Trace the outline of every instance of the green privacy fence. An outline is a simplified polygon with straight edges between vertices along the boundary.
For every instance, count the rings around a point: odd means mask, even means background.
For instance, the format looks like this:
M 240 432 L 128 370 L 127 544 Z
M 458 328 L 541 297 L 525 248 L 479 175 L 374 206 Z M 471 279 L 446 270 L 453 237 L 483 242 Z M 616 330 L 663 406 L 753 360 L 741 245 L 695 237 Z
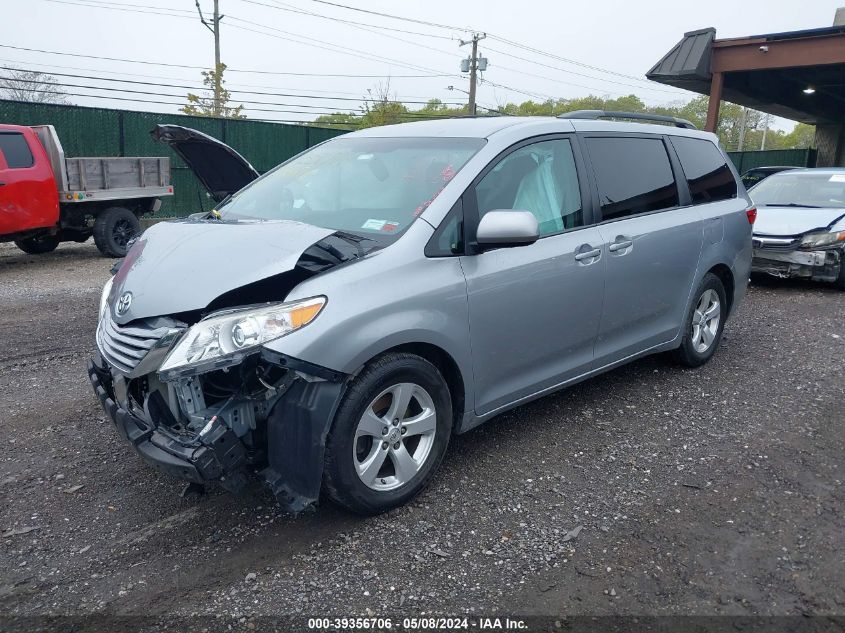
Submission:
M 757 151 L 727 152 L 740 173 L 756 167 L 775 166 L 815 167 L 816 162 L 816 149 L 789 149 L 785 150 L 771 150 Z
M 180 158 L 166 146 L 151 139 L 149 132 L 157 123 L 171 123 L 199 130 L 223 141 L 238 151 L 260 172 L 264 172 L 303 150 L 342 133 L 333 129 L 245 120 L 225 119 L 98 108 L 0 100 L 0 123 L 23 125 L 51 124 L 55 127 L 67 156 L 171 156 L 172 180 L 175 195 L 165 199 L 157 217 L 183 216 L 197 211 L 210 209 L 212 203 L 205 190 Z

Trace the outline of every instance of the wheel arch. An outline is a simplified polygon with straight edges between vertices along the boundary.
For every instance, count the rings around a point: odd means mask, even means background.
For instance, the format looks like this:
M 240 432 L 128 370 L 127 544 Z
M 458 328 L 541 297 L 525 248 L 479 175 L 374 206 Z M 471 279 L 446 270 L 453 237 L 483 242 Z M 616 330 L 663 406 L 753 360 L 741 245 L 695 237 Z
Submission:
M 726 317 L 731 315 L 734 302 L 735 286 L 735 282 L 733 273 L 729 266 L 723 263 L 718 263 L 710 268 L 707 272 L 713 274 L 720 279 L 725 290 L 727 306 L 726 307 Z
M 466 386 L 464 377 L 458 364 L 452 356 L 443 348 L 434 344 L 426 342 L 407 342 L 385 349 L 369 359 L 363 364 L 362 368 L 380 357 L 390 353 L 407 353 L 416 355 L 433 364 L 443 376 L 449 388 L 452 406 L 453 422 L 453 431 L 458 430 L 464 416 L 466 400 Z

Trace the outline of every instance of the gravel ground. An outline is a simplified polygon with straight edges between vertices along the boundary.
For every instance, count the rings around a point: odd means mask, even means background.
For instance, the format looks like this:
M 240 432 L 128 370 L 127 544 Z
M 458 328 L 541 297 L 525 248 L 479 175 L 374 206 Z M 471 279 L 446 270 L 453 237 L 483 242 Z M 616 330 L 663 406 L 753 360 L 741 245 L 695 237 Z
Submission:
M 745 304 L 728 324 L 721 348 L 709 366 L 683 371 L 662 357 L 651 357 L 513 411 L 453 441 L 440 475 L 417 501 L 384 516 L 362 520 L 325 503 L 314 514 L 285 516 L 258 484 L 238 497 L 214 489 L 200 498 L 181 498 L 182 484 L 152 470 L 120 440 L 103 415 L 87 383 L 84 365 L 92 344 L 99 291 L 112 262 L 99 256 L 92 244 L 65 244 L 48 256 L 30 256 L 0 244 L 0 412 L 0 614 L 222 614 L 239 617 L 299 613 L 314 615 L 415 615 L 424 613 L 833 615 L 845 613 L 843 450 L 845 443 L 845 294 L 823 285 L 762 280 L 751 287 Z

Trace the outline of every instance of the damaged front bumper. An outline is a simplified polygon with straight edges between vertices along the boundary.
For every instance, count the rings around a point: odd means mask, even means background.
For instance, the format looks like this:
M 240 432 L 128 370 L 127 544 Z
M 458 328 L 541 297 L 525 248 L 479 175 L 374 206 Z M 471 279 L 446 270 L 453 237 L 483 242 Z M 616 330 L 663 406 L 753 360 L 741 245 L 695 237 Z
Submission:
M 162 472 L 195 483 L 219 482 L 226 490 L 241 490 L 252 473 L 259 472 L 285 510 L 299 512 L 316 503 L 320 494 L 326 438 L 346 384 L 345 375 L 264 349 L 251 359 L 250 372 L 259 366 L 273 368 L 277 375 L 273 384 L 261 383 L 268 389 L 242 394 L 243 385 L 221 404 L 215 403 L 208 407 L 191 407 L 189 403 L 203 401 L 202 375 L 166 388 L 180 393 L 167 398 L 161 394 L 166 392 L 153 374 L 131 379 L 109 365 L 98 352 L 88 363 L 88 376 L 98 400 L 118 431 L 144 459 Z
M 843 260 L 842 251 L 838 249 L 830 249 L 813 251 L 795 250 L 787 251 L 765 248 L 754 248 L 751 271 L 783 278 L 803 278 L 818 281 L 832 282 L 838 279 Z

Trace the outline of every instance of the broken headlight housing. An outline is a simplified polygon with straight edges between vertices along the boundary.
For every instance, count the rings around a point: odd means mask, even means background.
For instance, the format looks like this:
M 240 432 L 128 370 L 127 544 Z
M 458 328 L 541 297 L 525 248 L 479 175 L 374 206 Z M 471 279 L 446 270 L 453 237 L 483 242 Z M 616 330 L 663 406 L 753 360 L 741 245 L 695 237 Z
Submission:
M 326 302 L 326 297 L 316 297 L 305 300 L 220 312 L 205 318 L 189 328 L 166 358 L 158 372 L 166 379 L 173 375 L 212 370 L 240 363 L 246 356 L 257 351 L 260 346 L 297 330 L 311 322 L 323 308 Z
M 800 245 L 802 249 L 808 249 L 823 248 L 835 245 L 839 243 L 845 242 L 845 231 L 835 231 L 831 232 L 818 232 L 806 234 L 802 239 Z

